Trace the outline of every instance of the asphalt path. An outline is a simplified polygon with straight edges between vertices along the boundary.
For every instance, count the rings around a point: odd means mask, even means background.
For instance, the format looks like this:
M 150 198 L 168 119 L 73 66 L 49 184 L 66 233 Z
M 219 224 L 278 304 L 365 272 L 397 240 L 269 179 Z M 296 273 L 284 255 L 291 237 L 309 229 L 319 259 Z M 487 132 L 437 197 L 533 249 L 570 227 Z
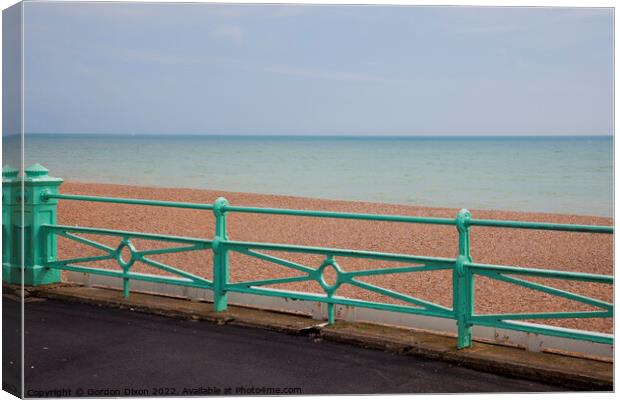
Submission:
M 390 353 L 320 340 L 316 337 L 289 335 L 271 331 L 156 316 L 138 312 L 51 300 L 25 304 L 25 397 L 66 396 L 144 396 L 229 395 L 434 393 L 565 391 L 558 387 L 471 370 L 443 362 Z M 19 303 L 4 298 L 3 312 L 6 318 L 19 318 Z M 15 349 L 5 348 L 9 358 L 16 355 Z

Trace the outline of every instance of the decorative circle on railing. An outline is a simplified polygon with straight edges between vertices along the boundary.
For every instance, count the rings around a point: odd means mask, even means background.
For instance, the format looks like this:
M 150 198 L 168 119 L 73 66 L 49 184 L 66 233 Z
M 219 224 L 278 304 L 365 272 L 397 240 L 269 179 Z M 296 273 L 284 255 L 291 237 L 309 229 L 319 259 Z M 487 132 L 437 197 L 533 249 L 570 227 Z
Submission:
M 339 265 L 332 259 L 326 259 L 323 263 L 318 270 L 319 283 L 328 294 L 333 292 L 340 286 L 341 282 L 341 275 L 342 271 Z M 335 278 L 329 276 L 330 271 L 335 274 Z
M 132 243 L 128 240 L 123 240 L 119 245 L 116 250 L 116 259 L 119 265 L 125 270 L 129 269 L 134 263 L 136 259 L 135 254 L 136 250 Z M 127 261 L 123 256 L 123 252 L 126 248 L 129 250 L 129 258 Z

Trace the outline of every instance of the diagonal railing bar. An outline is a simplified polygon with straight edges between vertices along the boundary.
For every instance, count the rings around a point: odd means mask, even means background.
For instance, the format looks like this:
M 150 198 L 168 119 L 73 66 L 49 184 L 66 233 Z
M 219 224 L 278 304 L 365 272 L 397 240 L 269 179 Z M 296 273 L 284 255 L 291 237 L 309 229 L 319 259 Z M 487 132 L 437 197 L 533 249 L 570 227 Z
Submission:
M 43 227 L 51 233 L 60 235 L 68 238 L 91 246 L 107 252 L 109 254 L 101 256 L 77 258 L 68 260 L 61 260 L 47 261 L 46 266 L 53 267 L 68 266 L 68 264 L 113 259 L 117 257 L 118 250 L 88 239 L 67 232 L 75 232 L 97 234 L 104 236 L 122 237 L 125 241 L 133 238 L 171 242 L 191 243 L 191 246 L 183 246 L 170 248 L 145 250 L 132 252 L 132 259 L 171 273 L 182 276 L 195 282 L 200 282 L 204 284 L 211 285 L 210 281 L 206 279 L 159 262 L 143 257 L 146 255 L 151 255 L 200 250 L 210 248 L 211 241 L 200 239 L 134 232 L 93 228 L 86 228 L 55 225 L 46 225 Z M 99 273 L 103 269 L 92 269 Z M 132 276 L 137 276 L 137 274 L 132 274 Z
M 450 265 L 424 265 L 420 266 L 408 267 L 389 268 L 377 270 L 365 271 L 340 272 L 344 281 L 361 288 L 375 292 L 421 306 L 426 308 L 451 312 L 452 310 L 442 306 L 386 289 L 373 285 L 351 279 L 348 277 L 358 275 L 362 276 L 379 274 L 384 273 L 399 273 L 406 272 L 425 271 L 441 269 L 451 269 Z M 276 257 L 253 251 L 249 249 L 236 248 L 231 250 L 233 251 L 263 259 L 267 261 L 271 261 L 285 266 L 289 266 L 307 272 L 312 275 L 304 277 L 287 278 L 272 280 L 266 280 L 261 285 L 276 283 L 284 283 L 311 280 L 313 279 L 312 274 L 317 273 L 314 269 Z M 333 253 L 338 253 L 338 250 L 330 249 L 323 249 L 325 255 L 333 255 Z M 251 285 L 243 283 L 235 283 L 236 287 L 259 286 L 256 284 Z M 300 248 L 296 245 L 296 249 Z
M 612 316 L 613 312 L 609 310 L 604 311 L 585 311 L 563 312 L 526 313 L 502 314 L 485 314 L 472 316 L 472 320 L 479 321 L 497 321 L 519 319 L 557 319 L 580 318 L 606 318 Z
M 111 270 L 93 267 L 88 267 L 76 265 L 61 265 L 54 268 L 70 271 L 89 273 L 94 273 L 98 275 L 108 276 L 112 277 L 128 279 L 145 281 L 159 283 L 163 283 L 194 287 L 203 288 L 212 288 L 212 284 L 207 281 L 206 283 L 198 282 L 189 279 L 173 277 L 166 277 L 152 274 L 142 273 L 126 272 L 115 270 Z
M 284 278 L 279 278 L 269 279 L 250 281 L 237 282 L 233 283 L 227 285 L 227 288 L 244 287 L 252 287 L 268 285 L 298 282 L 312 280 L 314 279 L 307 275 L 303 276 Z
M 226 240 L 223 244 L 228 249 L 234 251 L 238 251 L 242 249 L 257 249 L 299 253 L 329 255 L 333 256 L 357 258 L 368 259 L 375 259 L 388 261 L 422 263 L 429 265 L 453 266 L 456 260 L 451 258 L 431 257 L 419 256 L 403 254 L 376 252 L 370 251 L 341 249 L 320 247 L 254 242 L 247 242 Z
M 454 318 L 452 311 L 434 310 L 428 310 L 423 308 L 408 306 L 397 304 L 380 303 L 371 301 L 353 299 L 337 296 L 329 296 L 325 294 L 299 292 L 288 290 L 281 290 L 273 288 L 253 287 L 240 287 L 230 290 L 234 292 L 288 298 L 298 300 L 314 301 L 329 304 L 339 304 L 345 306 L 371 308 L 377 310 L 401 312 L 407 314 L 412 314 L 425 315 L 442 318 Z
M 88 257 L 84 257 L 68 259 L 60 260 L 49 261 L 45 263 L 45 267 L 56 267 L 60 265 L 65 265 L 78 263 L 89 262 L 101 261 L 106 260 L 115 260 L 115 254 L 110 254 L 108 255 L 96 256 Z
M 374 292 L 396 299 L 411 303 L 416 304 L 427 309 L 440 310 L 448 312 L 452 312 L 452 310 L 443 306 L 429 302 L 410 296 L 397 292 L 388 289 L 382 288 L 372 284 L 356 280 L 357 279 L 351 279 L 346 282 L 351 285 Z
M 525 287 L 531 289 L 540 291 L 560 297 L 605 309 L 613 312 L 613 304 L 600 300 L 577 294 L 538 283 L 512 277 L 506 276 L 501 273 L 495 272 L 490 272 L 476 271 L 476 274 L 497 280 Z
M 66 238 L 95 248 L 104 251 L 109 252 L 113 252 L 115 249 L 100 243 L 80 236 L 71 234 L 65 231 L 55 231 L 54 234 L 61 236 Z
M 287 267 L 303 272 L 311 273 L 315 271 L 313 268 L 297 263 L 277 257 L 270 255 L 258 252 L 248 249 L 236 248 L 238 249 L 232 249 L 232 251 L 240 253 L 249 256 L 257 258 L 262 260 L 267 261 Z
M 145 233 L 130 231 L 117 230 L 97 228 L 75 227 L 71 226 L 42 224 L 42 227 L 54 232 L 63 231 L 68 231 L 82 233 L 98 234 L 106 236 L 127 237 L 149 240 L 169 242 L 188 243 L 202 243 L 206 245 L 211 245 L 212 241 L 210 240 L 199 238 L 158 234 Z
M 587 273 L 563 271 L 531 268 L 475 263 L 464 263 L 464 266 L 476 273 L 489 271 L 513 275 L 523 275 L 547 278 L 553 278 L 578 281 L 600 283 L 613 284 L 614 279 L 613 276 Z
M 427 265 L 423 265 L 419 266 L 407 266 L 388 268 L 368 270 L 347 271 L 341 274 L 352 277 L 377 275 L 390 274 L 400 273 L 417 272 L 433 271 L 438 270 L 450 270 L 453 268 L 451 266 Z
M 537 324 L 529 323 L 522 321 L 495 321 L 479 320 L 476 318 L 472 321 L 477 325 L 486 326 L 503 329 L 515 330 L 538 334 L 562 337 L 570 339 L 587 341 L 612 345 L 614 341 L 613 339 L 613 335 L 572 329 L 554 326 L 554 327 Z
M 212 249 L 208 245 L 201 243 L 196 243 L 196 244 L 189 246 L 166 248 L 159 249 L 143 250 L 136 251 L 135 253 L 137 256 L 154 255 L 166 254 L 173 253 L 193 251 L 199 250 Z
M 253 287 L 237 287 L 230 290 L 234 292 L 263 295 L 300 300 L 319 302 L 330 304 L 336 304 L 348 306 L 356 306 L 380 310 L 400 312 L 409 314 L 413 314 L 433 316 L 443 318 L 453 318 L 453 314 L 451 310 L 446 311 L 442 310 L 429 310 L 424 308 L 401 305 L 374 302 L 348 298 L 337 296 L 329 296 L 325 294 L 318 294 L 286 290 L 280 290 L 275 288 Z
M 144 263 L 159 269 L 175 274 L 182 276 L 194 281 L 203 283 L 212 284 L 212 282 L 206 279 L 187 272 L 179 269 L 157 261 L 144 257 L 138 257 L 135 261 L 140 261 Z

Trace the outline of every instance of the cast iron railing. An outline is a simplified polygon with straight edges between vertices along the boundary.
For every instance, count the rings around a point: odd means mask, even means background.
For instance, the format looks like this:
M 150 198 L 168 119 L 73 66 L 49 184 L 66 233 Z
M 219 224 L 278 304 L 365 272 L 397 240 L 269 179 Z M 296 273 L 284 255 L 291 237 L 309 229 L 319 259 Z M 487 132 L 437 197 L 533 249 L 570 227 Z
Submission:
M 597 299 L 515 277 L 537 277 L 606 284 L 613 284 L 613 276 L 607 275 L 473 263 L 470 251 L 470 231 L 472 227 L 489 227 L 613 234 L 613 227 L 532 222 L 473 219 L 469 211 L 462 209 L 454 219 L 423 217 L 231 206 L 223 197 L 210 204 L 205 204 L 61 194 L 57 192 L 58 182 L 42 173 L 38 165 L 31 177 L 26 170 L 26 182 L 30 177 L 30 183 L 42 182 L 39 190 L 26 191 L 24 207 L 54 205 L 57 200 L 67 200 L 195 209 L 212 211 L 215 217 L 215 231 L 212 239 L 207 239 L 104 229 L 56 225 L 55 218 L 39 224 L 40 236 L 30 241 L 35 246 L 40 246 L 41 268 L 45 271 L 69 270 L 122 278 L 124 295 L 129 296 L 131 279 L 203 288 L 213 291 L 215 311 L 226 311 L 228 302 L 227 293 L 232 292 L 297 299 L 327 303 L 328 323 L 335 323 L 335 305 L 353 306 L 446 318 L 456 320 L 458 331 L 457 348 L 466 348 L 472 345 L 472 327 L 476 325 L 496 327 L 608 344 L 613 344 L 613 335 L 523 322 L 533 319 L 598 318 L 613 317 L 613 304 Z M 227 234 L 227 216 L 231 213 L 263 214 L 454 226 L 458 232 L 458 256 L 454 258 L 443 258 L 381 252 L 230 240 Z M 476 275 L 521 286 L 598 308 L 594 311 L 486 314 L 474 314 L 474 284 Z M 435 270 L 452 270 L 453 300 L 451 308 L 359 280 L 360 277 L 430 271 Z M 233 282 L 229 281 L 229 253 L 239 253 L 288 268 L 299 273 L 293 277 Z M 148 257 L 154 255 L 193 251 L 211 249 L 213 256 L 213 280 L 206 279 Z M 104 255 L 58 260 L 56 256 L 56 236 L 61 236 L 102 251 Z M 400 267 L 345 271 L 338 264 L 337 257 L 390 261 L 412 264 Z M 336 295 L 339 288 L 345 284 L 379 294 L 409 304 L 403 305 L 347 298 Z M 264 253 L 271 251 L 320 255 L 325 259 L 317 268 Z M 325 294 L 308 293 L 270 288 L 264 286 L 305 281 L 318 281 Z M 131 268 L 136 261 L 178 276 L 174 277 L 132 272 Z M 170 243 L 172 247 L 152 249 L 137 249 L 131 240 L 142 239 Z M 84 266 L 79 264 L 103 260 L 116 260 L 121 271 Z M 118 245 L 114 248 L 79 235 L 91 234 L 118 238 Z M 3 169 L 3 188 L 6 180 L 17 175 L 12 169 L 9 177 Z M 337 277 L 332 283 L 326 278 L 327 268 Z

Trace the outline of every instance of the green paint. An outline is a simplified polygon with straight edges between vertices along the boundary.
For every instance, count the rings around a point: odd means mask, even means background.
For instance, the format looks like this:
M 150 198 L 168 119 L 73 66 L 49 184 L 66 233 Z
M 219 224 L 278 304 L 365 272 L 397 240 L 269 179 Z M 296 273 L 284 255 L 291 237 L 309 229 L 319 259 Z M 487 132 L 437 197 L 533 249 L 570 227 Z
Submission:
M 2 170 L 2 259 L 3 281 L 8 283 L 17 284 L 21 283 L 21 260 L 22 242 L 23 238 L 20 230 L 23 205 L 21 201 L 22 181 L 21 177 L 18 177 L 19 170 L 6 164 Z
M 225 198 L 221 197 L 214 202 L 213 211 L 215 218 L 215 234 L 212 245 L 213 251 L 213 279 L 214 301 L 214 311 L 219 312 L 226 311 L 228 301 L 227 288 L 229 277 L 229 264 L 228 249 L 223 244 L 228 238 L 226 228 L 226 216 L 227 212 L 225 209 L 229 202 Z
M 462 209 L 458 213 L 455 221 L 459 235 L 458 248 L 458 254 L 453 272 L 453 304 L 454 314 L 457 324 L 458 335 L 457 346 L 458 349 L 466 348 L 472 346 L 472 327 L 471 318 L 474 308 L 474 283 L 473 276 L 470 270 L 466 267 L 466 263 L 472 261 L 470 251 L 470 229 L 471 215 L 468 210 Z
M 307 210 L 278 209 L 270 208 L 247 207 L 235 206 L 227 206 L 226 210 L 230 212 L 261 214 L 286 215 L 293 216 L 318 217 L 344 219 L 382 221 L 411 223 L 436 224 L 439 225 L 454 225 L 454 220 L 447 218 L 439 218 L 421 217 L 390 215 L 372 214 L 354 213 L 334 212 Z
M 327 304 L 328 324 L 336 321 L 335 305 L 362 307 L 380 310 L 445 318 L 455 320 L 458 328 L 457 348 L 461 349 L 472 346 L 472 329 L 474 325 L 489 326 L 601 343 L 613 344 L 613 336 L 595 332 L 587 332 L 523 322 L 524 319 L 583 318 L 613 317 L 613 304 L 522 279 L 515 276 L 539 277 L 606 284 L 613 284 L 613 276 L 474 263 L 471 256 L 470 231 L 474 226 L 613 234 L 613 227 L 473 219 L 468 210 L 460 210 L 455 219 L 231 206 L 225 198 L 219 198 L 212 204 L 204 204 L 58 194 L 57 189 L 63 180 L 49 177 L 45 168 L 37 163 L 26 170 L 23 197 L 21 191 L 22 182 L 17 170 L 9 166 L 3 167 L 3 281 L 21 283 L 21 236 L 25 238 L 25 283 L 33 285 L 58 281 L 60 270 L 84 272 L 122 278 L 124 295 L 129 296 L 131 279 L 214 290 L 214 311 L 226 311 L 228 291 L 317 302 Z M 429 224 L 456 226 L 458 233 L 458 255 L 455 259 L 369 251 L 229 240 L 227 232 L 227 213 L 245 213 Z M 56 225 L 56 203 L 58 199 L 150 206 L 211 210 L 216 218 L 213 240 L 117 230 L 75 227 Z M 479 315 L 474 313 L 474 275 L 479 275 L 532 289 L 599 308 L 594 311 L 489 314 Z M 450 308 L 362 281 L 358 277 L 428 271 L 453 270 L 453 304 Z M 299 276 L 229 283 L 229 252 L 236 252 L 300 272 Z M 151 259 L 146 256 L 200 250 L 211 249 L 213 253 L 213 281 Z M 56 236 L 61 236 L 100 250 L 103 255 L 56 260 Z M 342 257 L 410 263 L 410 266 L 345 272 L 337 262 L 335 257 Z M 408 303 L 401 305 L 344 298 L 336 294 L 342 285 L 350 285 Z M 325 256 L 324 261 L 318 266 L 305 265 L 264 253 L 265 250 Z M 325 294 L 303 293 L 264 286 L 316 280 Z M 130 272 L 132 265 L 138 261 L 178 276 L 172 277 Z M 137 249 L 131 239 L 147 239 L 172 243 L 170 248 Z M 78 265 L 99 260 L 116 260 L 121 271 Z M 95 234 L 119 238 L 114 248 L 79 235 Z M 324 273 L 329 267 L 336 276 L 335 282 L 327 282 Z M 120 255 L 128 249 L 130 258 L 124 258 Z M 25 224 L 21 224 L 22 207 Z
M 371 259 L 400 262 L 422 263 L 431 266 L 446 266 L 453 267 L 455 260 L 451 258 L 431 257 L 427 257 L 403 254 L 387 253 L 367 251 L 340 249 L 293 245 L 253 242 L 245 242 L 228 240 L 223 244 L 230 250 L 235 251 L 239 251 L 251 249 L 279 251 L 286 252 L 312 254 L 331 254 L 332 256 L 347 257 L 365 259 Z
M 69 195 L 54 193 L 44 193 L 44 199 L 61 199 L 83 201 L 112 203 L 121 204 L 140 205 L 151 206 L 166 207 L 190 209 L 212 210 L 214 205 L 206 204 L 176 202 L 152 200 L 116 198 L 76 195 Z
M 571 300 L 577 301 L 585 304 L 607 309 L 613 308 L 613 304 L 602 301 L 589 298 L 589 297 L 576 294 L 552 287 L 525 280 L 503 275 L 497 272 L 491 272 L 479 270 L 475 270 L 476 274 L 488 277 L 494 279 L 521 286 Z M 586 280 L 580 280 L 583 281 L 591 281 L 592 276 L 588 276 Z M 602 283 L 613 283 L 613 280 L 606 280 Z M 599 275 L 600 277 L 607 278 L 607 276 Z M 564 277 L 565 280 L 567 275 L 559 275 Z
M 146 257 L 148 255 L 167 254 L 208 249 L 211 248 L 212 241 L 194 238 L 155 234 L 104 229 L 75 227 L 55 225 L 43 225 L 44 233 L 50 236 L 59 235 L 102 251 L 107 253 L 99 256 L 83 257 L 52 261 L 47 262 L 46 267 L 77 271 L 81 271 L 86 267 L 79 267 L 74 264 L 110 259 L 115 260 L 123 272 L 111 271 L 112 275 L 107 272 L 103 275 L 123 277 L 123 292 L 125 297 L 129 297 L 129 279 L 137 279 L 161 283 L 179 284 L 194 283 L 196 287 L 212 287 L 211 281 L 163 263 L 152 260 Z M 153 275 L 131 273 L 129 269 L 138 261 L 154 267 L 163 271 L 178 275 L 186 279 L 181 281 L 177 278 L 159 277 L 154 280 Z M 185 244 L 183 246 L 142 250 L 135 247 L 130 239 L 146 239 L 164 242 Z M 78 236 L 77 233 L 88 233 L 121 238 L 118 245 L 115 249 L 94 241 Z M 128 249 L 130 257 L 125 259 L 122 254 L 124 249 Z M 101 273 L 102 269 L 98 269 L 93 273 Z
M 614 276 L 607 275 L 584 273 L 565 271 L 540 269 L 520 267 L 473 263 L 466 263 L 467 268 L 473 271 L 485 271 L 509 274 L 512 275 L 523 275 L 536 277 L 557 278 L 567 280 L 571 280 L 588 282 L 614 284 Z
M 478 320 L 476 316 L 474 318 L 476 325 L 522 331 L 530 333 L 538 334 L 561 337 L 570 339 L 587 341 L 592 342 L 613 345 L 614 341 L 612 335 L 600 333 L 576 330 L 565 328 L 533 324 L 519 321 L 501 321 L 497 320 L 493 321 Z
M 46 228 L 52 231 L 57 232 L 69 231 L 79 233 L 98 234 L 112 236 L 130 236 L 135 238 L 167 242 L 190 243 L 203 244 L 205 248 L 211 247 L 212 241 L 206 239 L 158 234 L 152 234 L 136 232 L 117 230 L 94 228 L 77 227 L 58 225 L 42 225 Z M 112 250 L 112 249 L 103 245 L 99 244 L 100 248 L 105 249 Z M 86 244 L 88 240 L 84 239 Z
M 7 166 L 3 170 L 3 207 L 7 206 L 7 220 L 3 212 L 3 230 L 7 235 L 6 240 L 3 244 L 3 280 L 12 284 L 37 285 L 60 282 L 60 271 L 46 266 L 47 262 L 56 259 L 56 238 L 44 236 L 43 224 L 56 224 L 56 215 L 57 201 L 53 199 L 45 199 L 42 194 L 49 193 L 57 193 L 58 187 L 63 183 L 62 179 L 49 176 L 48 170 L 39 164 L 35 164 L 25 170 L 25 175 L 23 179 L 18 177 L 15 169 Z
M 470 220 L 470 226 L 475 226 L 498 227 L 523 229 L 546 230 L 572 232 L 608 233 L 613 233 L 613 227 L 605 226 L 577 225 L 536 222 L 514 221 L 488 220 L 479 219 L 479 220 Z

